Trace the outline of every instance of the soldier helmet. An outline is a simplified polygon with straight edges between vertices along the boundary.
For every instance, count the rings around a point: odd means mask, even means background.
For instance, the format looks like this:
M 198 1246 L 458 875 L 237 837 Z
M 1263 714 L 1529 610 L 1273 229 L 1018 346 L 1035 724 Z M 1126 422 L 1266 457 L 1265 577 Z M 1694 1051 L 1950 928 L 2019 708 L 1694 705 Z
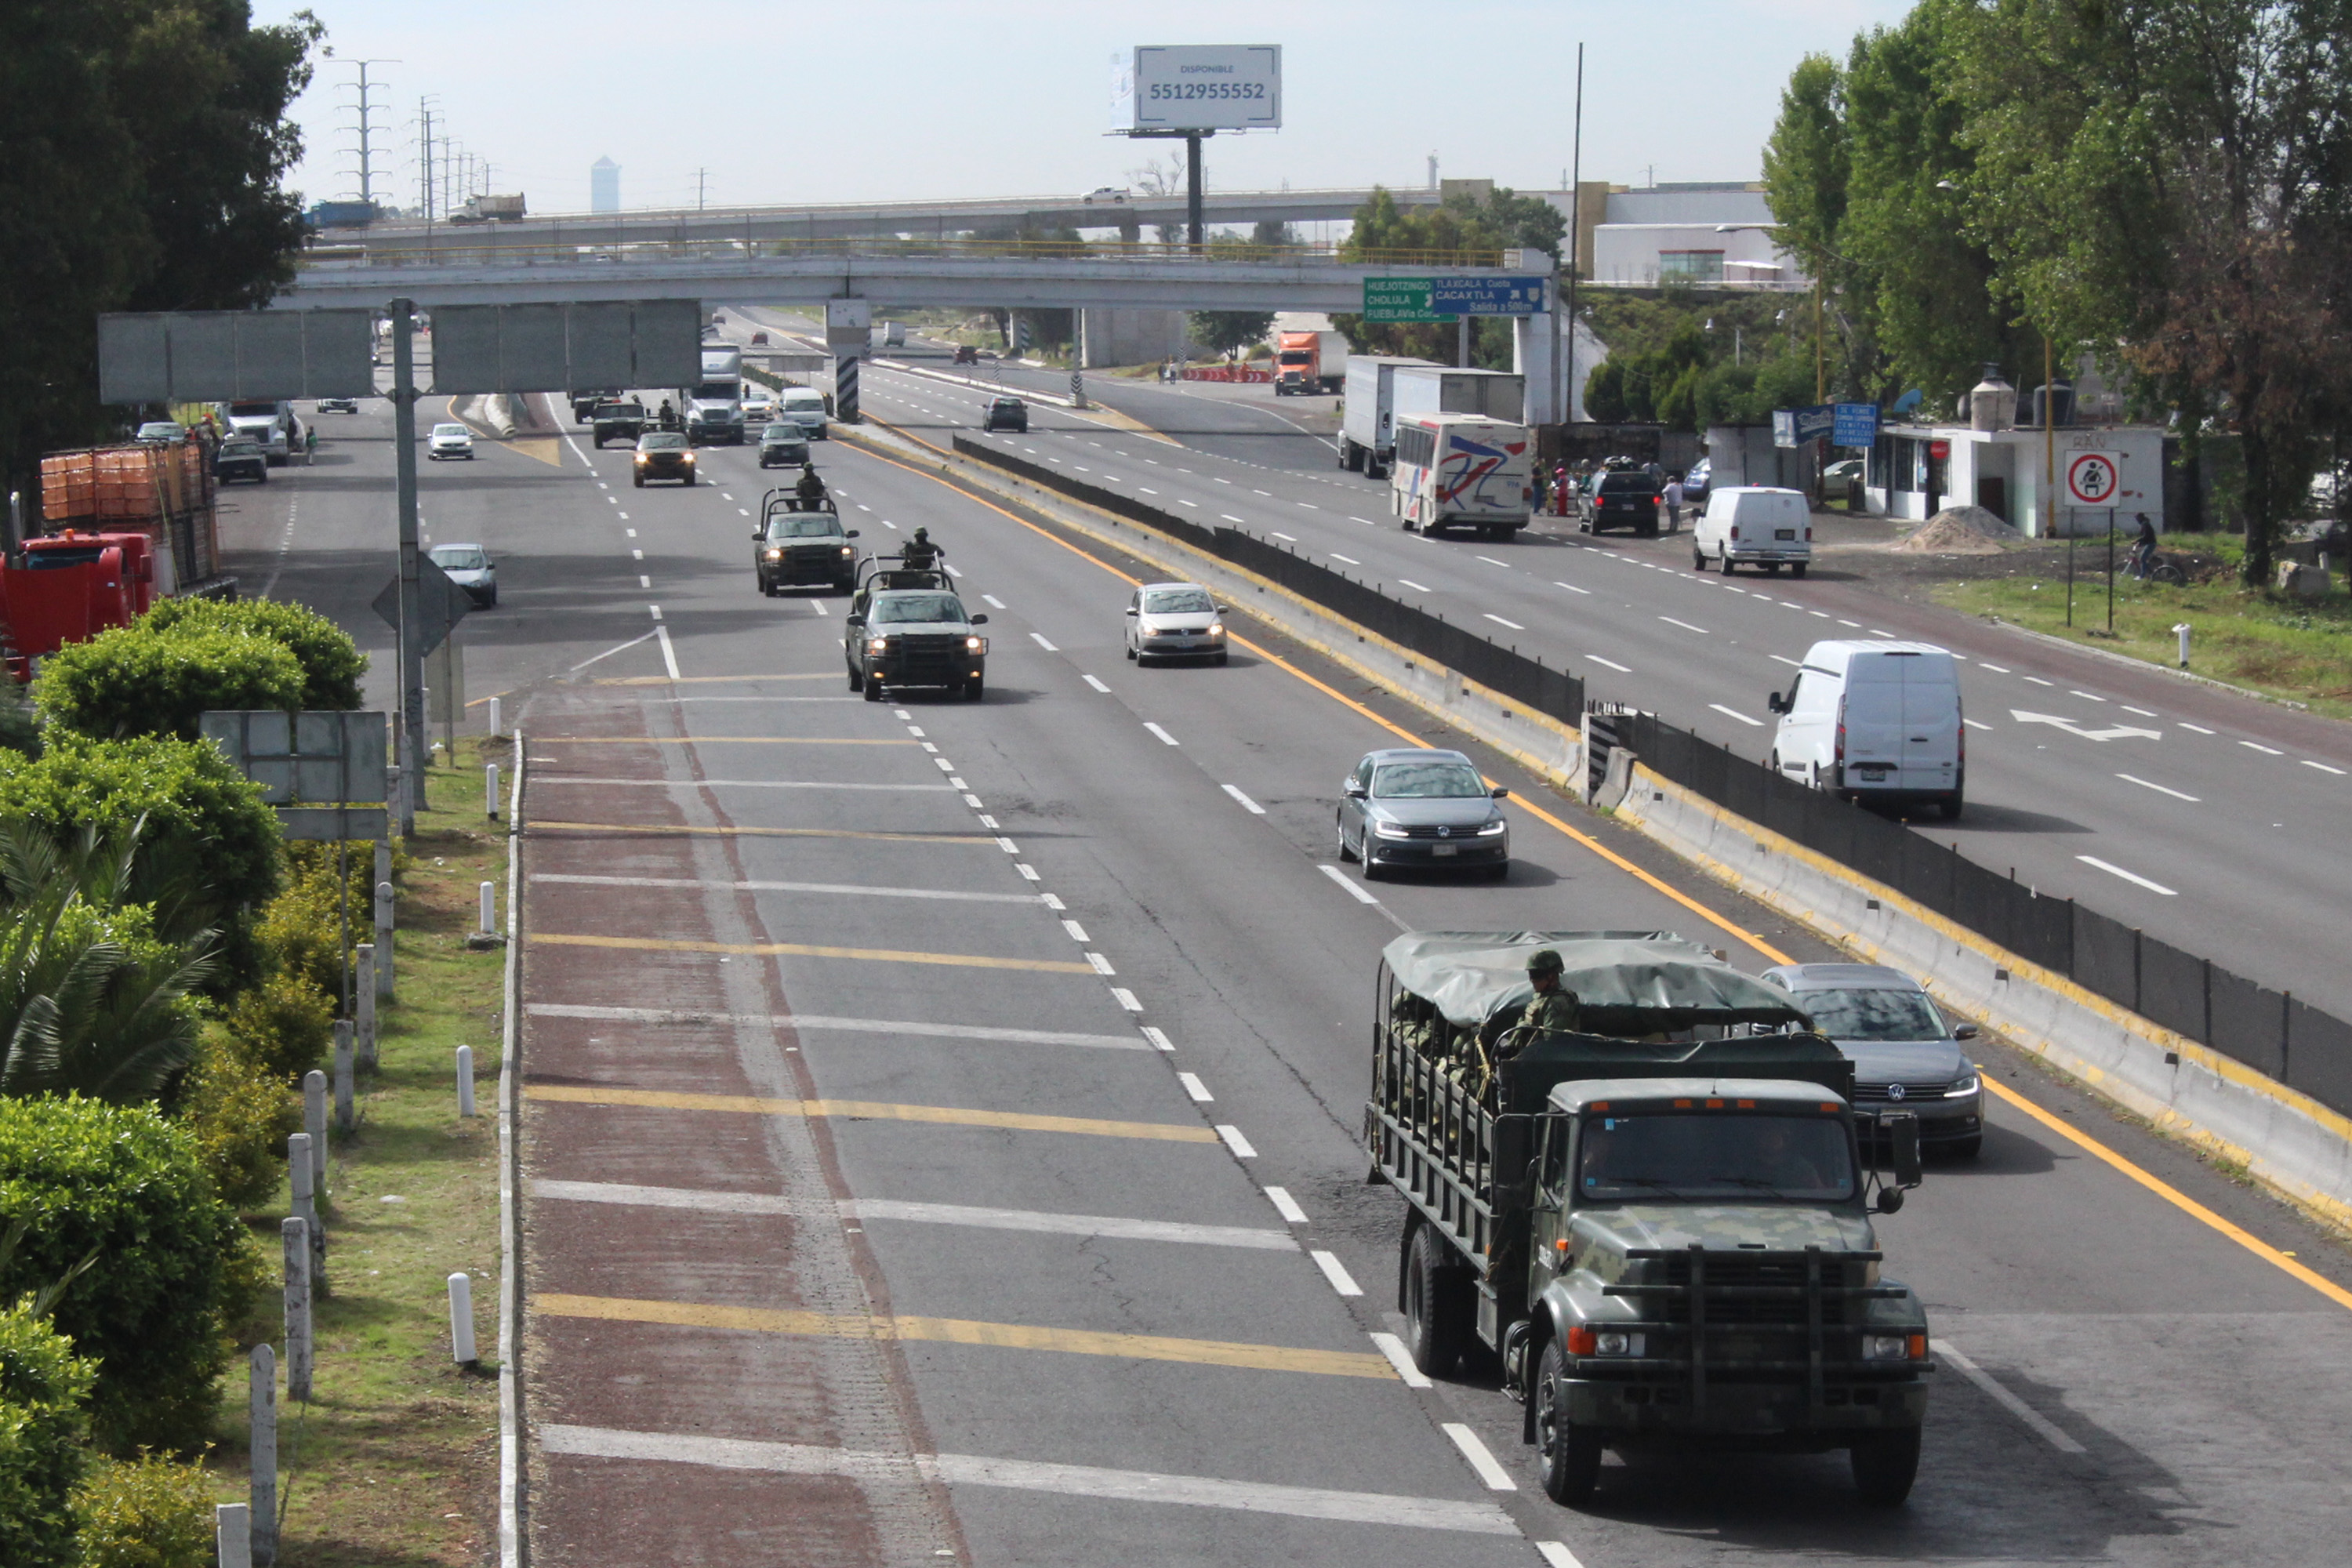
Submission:
M 917 542 L 928 542 L 928 531 L 926 527 L 919 526 L 914 530 L 913 538 Z
M 1555 949 L 1538 949 L 1528 956 L 1526 968 L 1530 975 L 1546 974 L 1558 975 L 1563 972 L 1564 964 L 1561 956 Z

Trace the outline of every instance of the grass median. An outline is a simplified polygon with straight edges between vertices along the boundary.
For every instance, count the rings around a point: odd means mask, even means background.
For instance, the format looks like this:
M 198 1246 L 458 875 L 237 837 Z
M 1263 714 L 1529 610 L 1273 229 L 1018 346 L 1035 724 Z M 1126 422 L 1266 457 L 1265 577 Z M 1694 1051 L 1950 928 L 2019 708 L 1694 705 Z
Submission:
M 278 1419 L 283 1568 L 406 1568 L 477 1563 L 496 1548 L 498 1470 L 497 1294 L 499 1257 L 496 1079 L 499 1068 L 502 951 L 468 952 L 465 940 L 478 925 L 478 884 L 495 882 L 503 921 L 507 847 L 504 826 L 484 818 L 482 763 L 512 766 L 509 743 L 461 741 L 457 766 L 432 769 L 400 889 L 394 1002 L 379 1013 L 380 1068 L 359 1079 L 356 1132 L 331 1138 L 326 1223 L 331 1294 L 316 1303 L 314 1395 L 306 1406 L 281 1399 Z M 228 1376 L 216 1461 L 222 1500 L 243 1500 L 248 1482 L 243 1358 Z M 459 1269 L 471 1273 L 480 1368 L 459 1368 L 451 1358 L 446 1279 Z M 473 1047 L 479 1115 L 458 1117 L 454 1055 L 460 1045 Z M 260 1301 L 247 1340 L 284 1347 L 275 1294 Z M 278 1215 L 255 1222 L 277 1278 Z
M 2191 671 L 2308 706 L 2330 716 L 2352 719 L 2352 600 L 2340 585 L 2315 600 L 2244 587 L 2234 579 L 2242 542 L 2226 536 L 2168 535 L 2165 549 L 2215 558 L 2226 571 L 2215 580 L 2177 587 L 2135 580 L 2122 572 L 2125 542 L 2117 542 L 2112 637 L 2108 637 L 2106 542 L 2084 542 L 2076 552 L 2072 626 L 2067 625 L 2067 591 L 2063 552 L 2051 550 L 2033 574 L 1946 583 L 1934 591 L 1938 601 L 1970 613 L 1994 616 L 2034 630 L 2173 668 L 2178 662 L 2177 625 L 2190 626 Z

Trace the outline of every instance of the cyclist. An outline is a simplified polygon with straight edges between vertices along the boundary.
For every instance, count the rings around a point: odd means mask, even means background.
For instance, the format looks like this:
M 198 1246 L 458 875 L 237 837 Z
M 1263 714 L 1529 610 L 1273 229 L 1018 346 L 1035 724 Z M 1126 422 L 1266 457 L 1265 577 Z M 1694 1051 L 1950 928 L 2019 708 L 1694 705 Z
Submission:
M 2139 512 L 2137 516 L 2138 531 L 2126 558 L 2126 567 L 2130 574 L 2138 580 L 2147 581 L 2155 563 L 2158 551 L 2158 532 L 2148 514 Z

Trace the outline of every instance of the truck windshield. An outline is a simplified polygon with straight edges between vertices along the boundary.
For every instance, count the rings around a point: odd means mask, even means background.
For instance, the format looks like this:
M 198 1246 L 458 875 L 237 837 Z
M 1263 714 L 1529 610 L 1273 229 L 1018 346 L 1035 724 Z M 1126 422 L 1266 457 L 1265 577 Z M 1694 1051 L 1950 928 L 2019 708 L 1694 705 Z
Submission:
M 1309 363 L 1313 356 L 1309 352 L 1301 350 L 1286 350 L 1277 354 L 1278 363 L 1287 365 L 1303 364 Z
M 772 539 L 828 537 L 838 536 L 841 531 L 836 518 L 831 514 L 778 514 L 771 520 L 769 535 Z
M 1843 1124 L 1828 1117 L 1761 1114 L 1668 1113 L 1591 1117 L 1585 1121 L 1580 1145 L 1578 1187 L 1582 1201 L 1749 1201 L 1766 1199 L 1819 1202 L 1850 1199 L 1857 1187 L 1853 1160 Z
M 278 407 L 275 402 L 236 402 L 229 405 L 229 416 L 238 418 L 273 418 L 278 414 Z
M 1904 1042 L 1942 1040 L 1949 1033 L 1931 1001 L 1924 994 L 1890 989 L 1839 989 L 1805 992 L 1795 1003 L 1813 1019 L 1817 1030 L 1835 1040 Z
M 876 623 L 942 622 L 961 622 L 966 618 L 960 599 L 952 594 L 905 593 L 880 599 L 875 605 L 871 618 Z

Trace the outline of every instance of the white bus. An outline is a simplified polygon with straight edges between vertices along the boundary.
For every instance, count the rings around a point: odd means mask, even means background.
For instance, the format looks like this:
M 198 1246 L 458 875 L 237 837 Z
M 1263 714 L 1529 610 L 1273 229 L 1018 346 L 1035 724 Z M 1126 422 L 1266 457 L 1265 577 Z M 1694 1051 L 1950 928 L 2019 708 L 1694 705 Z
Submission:
M 1453 527 L 1475 528 L 1486 539 L 1507 541 L 1528 521 L 1532 508 L 1531 473 L 1532 437 L 1525 426 L 1477 415 L 1441 414 L 1398 415 L 1395 421 L 1395 447 L 1391 475 L 1391 510 L 1408 531 L 1417 529 L 1433 535 Z

